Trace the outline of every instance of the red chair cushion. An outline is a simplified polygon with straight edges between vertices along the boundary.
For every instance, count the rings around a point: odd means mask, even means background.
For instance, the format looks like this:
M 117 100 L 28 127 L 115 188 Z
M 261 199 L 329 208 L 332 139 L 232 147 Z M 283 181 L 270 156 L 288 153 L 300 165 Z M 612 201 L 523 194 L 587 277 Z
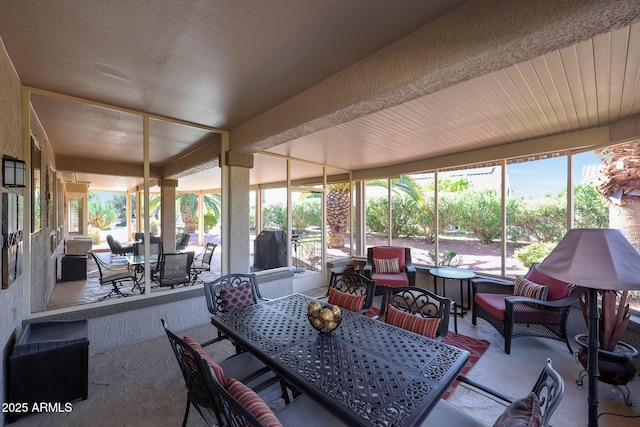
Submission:
M 241 382 L 233 378 L 229 378 L 227 389 L 230 394 L 260 422 L 263 427 L 282 427 L 280 422 L 270 408 L 258 394 Z
M 385 322 L 400 328 L 423 335 L 430 338 L 434 338 L 437 336 L 441 321 L 441 318 L 426 318 L 408 313 L 400 310 L 389 304 L 385 315 Z
M 200 357 L 206 362 L 207 362 L 212 369 L 218 381 L 225 388 L 227 384 L 227 378 L 223 371 L 221 366 L 216 363 L 210 356 L 201 346 L 199 343 L 192 338 L 188 336 L 184 336 L 183 340 L 194 350 L 199 353 Z
M 505 299 L 512 295 L 505 294 L 483 293 L 475 294 L 474 299 L 475 303 L 496 318 L 503 321 L 505 320 Z
M 373 258 L 378 259 L 385 259 L 398 258 L 399 262 L 399 266 L 400 272 L 405 272 L 405 247 L 373 247 L 372 252 Z
M 365 295 L 352 295 L 338 290 L 330 287 L 329 292 L 328 303 L 331 304 L 336 305 L 344 309 L 352 311 L 357 311 L 362 310 L 364 305 L 365 299 Z
M 529 271 L 525 277 L 532 282 L 546 286 L 548 289 L 547 301 L 553 301 L 561 299 L 569 295 L 572 289 L 571 284 L 552 278 L 537 270 L 537 264 L 533 264 Z
M 396 287 L 409 286 L 408 276 L 404 273 L 394 274 L 390 273 L 386 274 L 380 273 L 372 273 L 372 279 L 376 281 L 376 285 L 379 286 L 388 285 L 392 287 Z

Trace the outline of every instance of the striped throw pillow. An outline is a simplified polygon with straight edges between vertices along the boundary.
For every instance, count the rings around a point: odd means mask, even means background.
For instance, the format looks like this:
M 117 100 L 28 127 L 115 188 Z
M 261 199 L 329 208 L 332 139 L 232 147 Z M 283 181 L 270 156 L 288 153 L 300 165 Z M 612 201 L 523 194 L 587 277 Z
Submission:
M 187 336 L 184 336 L 183 340 L 194 350 L 199 353 L 200 357 L 212 368 L 213 372 L 217 379 L 220 384 L 225 388 L 227 384 L 227 378 L 221 366 L 216 363 L 206 352 L 199 343 L 192 338 Z
M 437 336 L 441 321 L 441 318 L 425 318 L 402 311 L 389 304 L 385 315 L 385 319 L 386 323 L 423 335 L 430 338 L 434 338 Z
M 260 396 L 251 389 L 241 382 L 233 378 L 229 378 L 228 381 L 227 391 L 265 427 L 282 427 L 280 422 L 273 412 Z
M 352 311 L 358 311 L 363 309 L 365 299 L 365 295 L 352 295 L 338 290 L 334 288 L 330 288 L 329 291 L 328 303 L 331 304 L 336 305 L 344 309 Z
M 391 273 L 400 273 L 399 258 L 394 258 L 384 259 L 374 258 L 373 260 L 376 273 L 382 273 L 380 274 Z
M 514 290 L 514 296 L 522 296 L 536 299 L 546 301 L 548 296 L 548 289 L 546 286 L 542 285 L 532 282 L 527 279 L 523 277 L 518 277 L 516 280 Z

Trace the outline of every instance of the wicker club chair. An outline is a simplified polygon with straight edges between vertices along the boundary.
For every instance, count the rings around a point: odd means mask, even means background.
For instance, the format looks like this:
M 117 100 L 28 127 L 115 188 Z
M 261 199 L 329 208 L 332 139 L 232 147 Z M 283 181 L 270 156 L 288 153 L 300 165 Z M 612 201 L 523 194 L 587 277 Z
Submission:
M 477 325 L 477 318 L 482 318 L 489 322 L 505 339 L 505 352 L 510 355 L 512 339 L 525 336 L 535 336 L 555 339 L 565 342 L 570 352 L 572 351 L 567 334 L 567 322 L 571 307 L 577 300 L 577 296 L 572 286 L 566 283 L 558 281 L 540 273 L 536 268 L 538 264 L 534 264 L 525 277 L 534 283 L 547 286 L 549 295 L 548 300 L 544 300 L 523 296 L 514 296 L 515 283 L 484 278 L 472 279 L 473 293 L 473 308 L 472 321 L 473 325 Z
M 400 287 L 415 286 L 416 276 L 416 270 L 412 263 L 410 248 L 391 246 L 379 246 L 367 248 L 367 260 L 363 272 L 366 277 L 376 281 L 378 287 L 376 291 L 377 296 L 381 294 L 384 285 L 395 286 Z M 397 259 L 397 265 L 393 262 L 389 262 Z

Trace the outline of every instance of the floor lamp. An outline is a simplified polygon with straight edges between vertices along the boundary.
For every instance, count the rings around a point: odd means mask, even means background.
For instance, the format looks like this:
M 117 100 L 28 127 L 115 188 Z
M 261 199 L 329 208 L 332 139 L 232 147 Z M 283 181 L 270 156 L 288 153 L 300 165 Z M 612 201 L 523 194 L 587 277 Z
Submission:
M 538 266 L 538 270 L 554 278 L 588 289 L 589 306 L 588 319 L 588 344 L 587 373 L 589 378 L 588 397 L 588 427 L 598 427 L 598 346 L 598 320 L 599 316 L 597 302 L 598 290 L 640 290 L 640 252 L 634 248 L 618 229 L 570 229 L 546 259 Z

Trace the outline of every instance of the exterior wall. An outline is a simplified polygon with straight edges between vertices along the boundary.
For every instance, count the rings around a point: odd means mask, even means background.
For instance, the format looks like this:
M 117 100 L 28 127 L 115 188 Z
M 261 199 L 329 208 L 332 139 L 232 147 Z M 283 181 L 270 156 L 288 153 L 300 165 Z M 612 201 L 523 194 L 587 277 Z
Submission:
M 41 151 L 41 195 L 40 199 L 41 229 L 31 234 L 30 240 L 32 260 L 30 265 L 31 279 L 30 308 L 33 313 L 46 310 L 56 282 L 56 271 L 58 257 L 64 253 L 64 241 L 56 242 L 56 224 L 51 219 L 50 212 L 56 208 L 55 200 L 47 201 L 47 180 L 55 185 L 54 173 L 55 169 L 55 161 L 53 151 L 46 134 L 33 110 L 30 108 L 30 131 L 33 137 L 37 141 Z M 53 188 L 48 190 L 52 195 Z
M 20 82 L 2 44 L 0 44 L 0 154 L 24 159 L 22 141 L 22 107 Z M 24 316 L 24 273 L 7 289 L 0 289 L 0 342 L 2 346 L 2 358 L 0 372 L 0 382 L 3 386 L 0 390 L 0 402 L 4 402 L 6 398 L 5 375 L 7 371 L 7 361 L 14 342 L 21 330 L 21 321 Z M 10 192 L 25 195 L 25 189 L 7 189 L 0 186 L 0 193 Z M 4 425 L 4 415 L 0 413 L 0 424 Z M 2 218 L 2 209 L 0 209 L 0 221 Z M 0 269 L 2 266 L 2 260 L 0 256 Z

